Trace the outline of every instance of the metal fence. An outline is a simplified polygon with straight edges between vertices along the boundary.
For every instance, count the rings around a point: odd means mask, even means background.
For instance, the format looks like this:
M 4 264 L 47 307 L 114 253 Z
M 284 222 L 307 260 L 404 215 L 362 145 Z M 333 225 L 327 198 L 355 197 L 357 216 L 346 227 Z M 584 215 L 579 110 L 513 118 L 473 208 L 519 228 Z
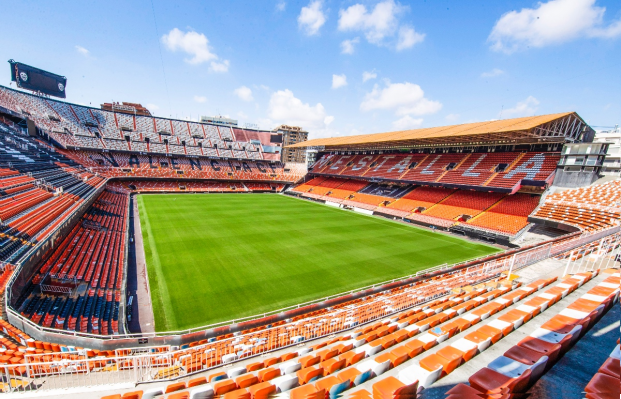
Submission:
M 592 272 L 598 269 L 604 269 L 612 267 L 621 256 L 621 234 L 618 233 L 604 238 L 598 241 L 587 244 L 561 255 L 556 259 L 567 260 L 563 275 L 574 274 L 584 272 Z

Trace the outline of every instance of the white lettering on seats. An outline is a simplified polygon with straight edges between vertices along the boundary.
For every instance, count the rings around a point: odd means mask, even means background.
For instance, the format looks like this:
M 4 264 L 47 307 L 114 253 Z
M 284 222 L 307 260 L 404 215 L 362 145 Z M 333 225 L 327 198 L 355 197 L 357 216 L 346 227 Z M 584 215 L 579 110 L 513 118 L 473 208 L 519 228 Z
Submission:
M 368 161 L 370 161 L 374 158 L 370 154 L 359 159 L 357 163 L 353 166 L 352 166 L 351 170 L 356 171 L 357 171 L 367 166 Z
M 504 177 L 506 179 L 511 178 L 515 175 L 519 173 L 527 173 L 524 179 L 528 180 L 532 180 L 541 170 L 542 165 L 545 160 L 545 154 L 541 153 L 533 156 L 533 157 L 519 165 L 519 166 L 507 173 Z M 532 164 L 532 167 L 527 167 Z
M 419 173 L 423 174 L 427 174 L 430 175 L 435 173 L 435 171 L 431 170 L 429 170 L 437 161 L 441 156 L 442 155 L 438 155 Z
M 335 155 L 326 155 L 317 161 L 313 167 L 313 169 L 320 168 L 324 167 L 333 157 Z
M 351 158 L 351 156 L 341 156 L 340 159 L 335 162 L 329 169 L 334 170 L 339 169 L 339 165 L 343 165 L 341 164 L 346 163 L 345 161 Z
M 483 160 L 487 155 L 488 154 L 482 154 L 462 175 L 462 176 L 473 177 L 477 177 L 481 174 L 477 172 L 472 172 Z
M 377 171 L 390 159 L 394 158 L 394 156 L 385 156 L 382 161 L 383 162 L 379 163 L 373 171 Z
M 402 173 L 409 164 L 412 158 L 412 156 L 408 156 L 403 159 L 403 160 L 399 162 L 395 165 L 387 170 L 388 174 L 389 173 L 396 169 L 401 173 Z

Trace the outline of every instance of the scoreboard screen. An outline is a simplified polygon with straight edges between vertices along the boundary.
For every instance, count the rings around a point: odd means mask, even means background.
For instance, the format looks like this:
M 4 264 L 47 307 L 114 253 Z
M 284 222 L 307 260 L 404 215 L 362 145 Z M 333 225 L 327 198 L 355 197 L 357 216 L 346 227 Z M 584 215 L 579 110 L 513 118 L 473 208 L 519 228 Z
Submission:
M 66 91 L 67 78 L 56 74 L 15 61 L 9 60 L 11 71 L 11 80 L 15 82 L 19 88 L 43 93 L 48 95 L 62 98 L 66 98 L 65 89 Z

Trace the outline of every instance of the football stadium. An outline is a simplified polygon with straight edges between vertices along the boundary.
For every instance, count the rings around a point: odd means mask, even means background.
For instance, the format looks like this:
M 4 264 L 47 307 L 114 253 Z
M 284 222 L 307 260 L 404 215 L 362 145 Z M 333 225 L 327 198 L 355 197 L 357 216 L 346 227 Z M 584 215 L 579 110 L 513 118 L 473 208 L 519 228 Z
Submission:
M 599 178 L 599 171 L 586 168 L 577 174 L 564 169 L 573 157 L 586 156 L 600 166 L 608 145 L 592 143 L 594 130 L 575 112 L 394 132 L 301 141 L 289 148 L 316 149 L 316 160 L 310 165 L 282 162 L 263 150 L 260 139 L 272 133 L 218 125 L 130 114 L 124 110 L 107 111 L 0 87 L 2 150 L 2 282 L 5 298 L 2 323 L 3 385 L 6 393 L 49 392 L 95 386 L 128 397 L 156 395 L 203 397 L 238 395 L 308 397 L 322 391 L 332 395 L 422 395 L 453 375 L 468 382 L 445 385 L 447 395 L 525 392 L 601 320 L 619 299 L 619 276 L 621 179 Z M 618 354 L 618 344 L 592 384 L 604 382 Z M 582 187 L 560 190 L 554 185 L 569 180 Z M 464 378 L 465 362 L 479 368 Z M 495 358 L 487 353 L 497 345 L 504 353 Z
M 11 84 L 0 86 L 0 389 L 6 398 L 59 397 L 106 399 L 232 399 L 597 398 L 619 397 L 619 347 L 621 239 L 621 181 L 618 168 L 618 126 L 606 136 L 578 110 L 520 115 L 468 122 L 428 124 L 343 135 L 288 123 L 269 129 L 223 117 L 178 118 L 156 115 L 140 103 L 111 101 L 95 107 L 90 99 L 66 98 L 68 78 L 10 59 Z

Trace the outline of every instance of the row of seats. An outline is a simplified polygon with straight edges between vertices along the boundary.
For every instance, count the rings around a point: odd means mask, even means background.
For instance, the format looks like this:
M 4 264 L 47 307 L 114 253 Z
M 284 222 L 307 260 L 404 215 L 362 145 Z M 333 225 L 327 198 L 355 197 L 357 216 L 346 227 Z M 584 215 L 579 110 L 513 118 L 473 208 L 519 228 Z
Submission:
M 3 189 L 9 188 L 26 183 L 33 182 L 34 180 L 32 177 L 28 176 L 17 176 L 13 177 L 8 177 L 1 179 L 0 180 L 0 188 Z
M 423 184 L 433 182 L 467 187 L 477 186 L 501 188 L 516 191 L 521 184 L 546 184 L 551 182 L 561 153 L 531 152 L 502 153 L 455 153 L 433 154 L 392 154 L 370 155 L 345 155 L 325 154 L 313 165 L 311 172 L 316 174 L 337 175 L 344 177 L 361 177 Z
M 4 295 L 5 289 L 6 289 L 6 285 L 11 277 L 15 269 L 13 265 L 9 264 L 5 264 L 2 268 L 2 269 L 0 273 L 0 295 Z
M 528 217 L 538 205 L 540 196 L 525 194 L 508 195 L 500 193 L 451 189 L 439 187 L 411 186 L 406 185 L 393 187 L 358 180 L 327 177 L 314 178 L 292 189 L 305 197 L 340 203 L 347 206 L 358 207 L 387 214 L 412 219 L 427 224 L 448 228 L 460 222 L 484 230 L 513 236 L 523 229 L 529 224 Z M 390 196 L 376 195 L 384 193 Z
M 619 294 L 620 273 L 616 273 L 597 285 L 549 320 L 502 356 L 497 358 L 469 378 L 470 387 L 482 394 L 518 394 L 523 393 L 531 386 L 566 352 L 617 302 Z M 550 293 L 558 300 L 559 294 L 562 298 L 590 279 L 590 273 L 580 273 L 564 280 L 555 291 Z M 616 377 L 615 384 L 620 383 Z
M 20 127 L 4 119 L 0 123 L 0 168 L 3 172 L 0 176 L 0 243 L 0 261 L 16 262 L 35 245 L 46 237 L 69 215 L 106 182 L 104 179 L 86 171 L 78 164 L 58 153 L 54 149 L 38 140 L 32 138 Z
M 255 180 L 283 181 L 296 182 L 305 174 L 305 170 L 300 168 L 286 167 L 280 162 L 219 160 L 213 159 L 176 157 L 149 155 L 105 153 L 90 151 L 66 150 L 60 150 L 61 153 L 95 172 L 107 177 L 139 177 L 172 178 L 217 179 L 250 181 Z
M 405 196 L 411 189 L 412 191 L 412 186 L 406 185 L 386 185 L 377 183 L 373 183 L 360 190 L 360 193 L 393 198 L 401 198 Z
M 223 182 L 213 182 L 179 181 L 137 180 L 133 181 L 121 181 L 109 183 L 107 187 L 119 189 L 128 192 L 242 192 L 265 191 L 280 192 L 284 188 L 283 184 L 272 183 L 238 182 L 225 183 Z
M 53 374 L 54 370 L 49 370 L 49 362 L 55 362 L 60 365 L 64 362 L 81 359 L 83 356 L 81 353 L 90 351 L 83 348 L 61 344 L 37 341 L 32 338 L 25 333 L 4 320 L 0 319 L 0 365 L 13 365 L 18 367 L 10 369 L 8 374 L 15 376 L 35 376 L 47 373 Z M 25 364 L 40 363 L 48 361 L 48 365 L 31 366 L 27 367 Z M 29 380 L 16 380 L 15 383 L 20 383 L 30 384 Z M 56 372 L 58 372 L 65 366 L 59 366 Z
M 47 191 L 35 187 L 34 189 L 28 190 L 15 195 L 8 195 L 0 199 L 0 220 L 7 220 L 21 212 L 46 200 L 52 197 L 53 195 Z
M 454 193 L 457 190 L 438 187 L 432 187 L 420 186 L 411 191 L 407 194 L 387 206 L 387 208 L 407 212 L 404 216 L 420 208 L 427 209 Z
M 533 216 L 572 225 L 586 231 L 600 230 L 619 225 L 621 218 L 621 180 L 615 180 L 606 183 L 582 188 L 565 190 L 548 196 L 542 206 L 535 212 Z
M 485 350 L 503 336 L 510 333 L 514 328 L 519 328 L 524 322 L 525 316 L 516 317 L 509 312 L 492 322 L 487 323 L 433 354 L 422 357 L 418 356 L 453 336 L 475 328 L 474 326 L 488 319 L 495 314 L 531 296 L 536 292 L 556 280 L 556 278 L 539 280 L 526 286 L 518 288 L 501 296 L 495 295 L 488 302 L 468 313 L 457 316 L 453 319 L 437 326 L 431 327 L 428 334 L 438 338 L 432 339 L 422 339 L 422 337 L 406 346 L 406 349 L 419 348 L 408 353 L 409 358 L 417 357 L 421 360 L 406 363 L 400 370 L 396 377 L 383 378 L 372 386 L 374 393 L 403 389 L 404 386 L 409 386 L 415 396 L 417 392 L 432 385 L 434 382 L 450 373 L 457 367 Z M 392 368 L 398 367 L 400 364 L 391 364 Z M 393 353 L 393 357 L 399 354 Z
M 107 187 L 84 215 L 82 219 L 41 265 L 38 272 L 20 296 L 15 307 L 23 316 L 42 326 L 98 334 L 118 334 L 118 308 L 122 289 L 126 228 L 128 213 L 128 193 L 113 192 Z M 87 294 L 74 298 L 56 295 L 42 290 L 42 286 L 75 287 L 86 283 L 89 287 Z
M 618 207 L 621 202 L 621 180 L 616 179 L 602 184 L 598 184 L 580 188 L 564 190 L 550 195 L 546 198 L 550 201 L 554 201 L 574 203 L 584 204 L 607 207 Z
M 537 381 L 589 328 L 596 323 L 618 298 L 618 272 L 599 284 L 567 308 L 553 317 L 516 345 L 475 373 L 469 379 L 469 385 L 459 384 L 447 391 L 448 398 L 516 397 Z M 417 364 L 410 364 L 400 369 L 397 375 L 384 378 L 372 385 L 373 396 L 365 389 L 351 393 L 357 397 L 394 397 L 406 392 L 413 397 L 473 358 L 509 334 L 534 318 L 585 283 L 593 276 L 590 272 L 567 277 L 560 283 L 480 327 L 475 331 L 429 355 L 420 359 Z M 517 302 L 523 298 L 512 293 L 486 306 L 484 317 L 480 312 L 473 312 L 476 318 L 472 324 L 488 318 L 496 312 Z M 530 293 L 543 287 L 544 280 L 540 280 L 525 287 Z
M 488 193 L 484 192 L 459 190 L 434 206 L 421 212 L 425 215 L 443 219 L 464 221 L 468 221 L 472 217 L 476 216 L 498 202 L 506 195 L 499 193 Z
M 261 146 L 246 142 L 238 142 L 230 127 L 194 122 L 135 115 L 125 113 L 108 111 L 39 97 L 0 86 L 0 106 L 30 118 L 40 128 L 44 130 L 55 140 L 62 145 L 83 148 L 144 151 L 167 153 L 206 155 L 200 145 L 206 140 L 210 148 L 227 148 L 220 153 L 216 149 L 216 156 L 243 158 L 263 159 Z M 187 150 L 191 145 L 195 149 Z M 131 141 L 125 140 L 128 135 Z
M 249 145 L 245 146 L 241 149 L 231 151 L 233 146 L 224 142 L 212 144 L 215 140 L 204 140 L 198 141 L 192 138 L 188 140 L 180 141 L 175 137 L 173 142 L 169 139 L 164 139 L 162 143 L 156 142 L 152 142 L 130 141 L 119 139 L 85 137 L 78 135 L 72 137 L 67 134 L 52 133 L 52 137 L 63 143 L 79 147 L 87 147 L 123 151 L 149 152 L 167 154 L 191 155 L 224 157 L 248 159 L 263 159 L 262 153 L 257 151 L 257 147 Z
M 515 235 L 528 224 L 528 217 L 539 204 L 540 197 L 536 195 L 522 194 L 518 193 L 506 197 L 476 217 L 468 221 L 468 224 L 506 233 L 511 235 Z

